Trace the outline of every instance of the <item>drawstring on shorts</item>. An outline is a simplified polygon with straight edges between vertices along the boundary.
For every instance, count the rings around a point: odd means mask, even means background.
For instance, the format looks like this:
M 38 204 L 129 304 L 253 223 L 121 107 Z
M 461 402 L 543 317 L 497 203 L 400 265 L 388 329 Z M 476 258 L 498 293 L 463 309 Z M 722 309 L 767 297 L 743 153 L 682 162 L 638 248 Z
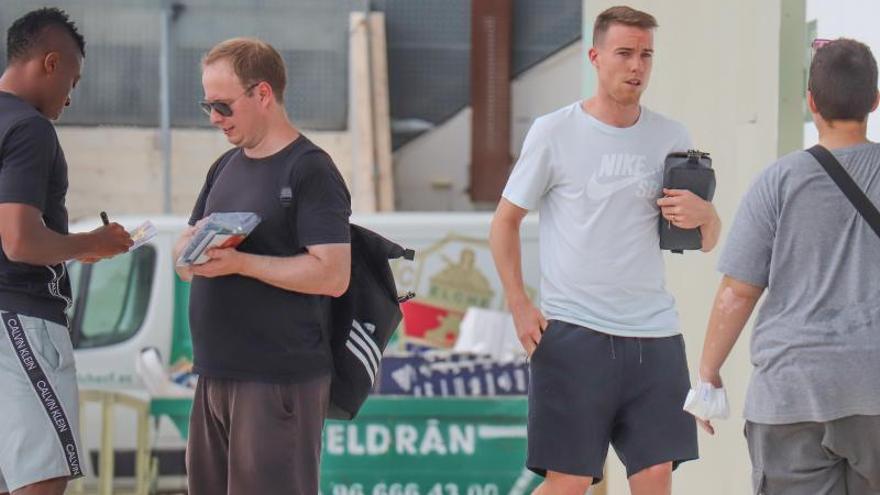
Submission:
M 616 355 L 615 336 L 613 335 L 608 335 L 609 339 L 610 348 L 611 354 L 611 359 L 616 359 Z M 638 346 L 639 354 L 639 364 L 643 364 L 643 338 L 636 338 Z

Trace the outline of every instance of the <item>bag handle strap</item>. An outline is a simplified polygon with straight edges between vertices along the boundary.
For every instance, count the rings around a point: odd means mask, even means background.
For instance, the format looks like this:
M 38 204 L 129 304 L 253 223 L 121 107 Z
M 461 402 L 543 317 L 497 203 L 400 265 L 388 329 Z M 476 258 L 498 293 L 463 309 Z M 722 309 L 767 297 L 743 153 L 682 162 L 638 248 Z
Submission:
M 880 212 L 871 202 L 868 198 L 829 150 L 818 144 L 806 150 L 812 155 L 846 196 L 856 209 L 867 222 L 874 232 L 880 237 Z

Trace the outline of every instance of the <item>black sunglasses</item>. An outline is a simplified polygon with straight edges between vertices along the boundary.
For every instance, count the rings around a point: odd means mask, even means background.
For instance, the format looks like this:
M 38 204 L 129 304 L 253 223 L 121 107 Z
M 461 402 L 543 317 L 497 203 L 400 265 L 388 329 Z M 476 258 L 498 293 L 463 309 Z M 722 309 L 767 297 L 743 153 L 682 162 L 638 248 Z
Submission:
M 227 102 L 221 101 L 211 101 L 203 100 L 199 102 L 199 105 L 205 114 L 210 117 L 212 112 L 215 111 L 224 117 L 230 117 L 233 115 L 233 111 L 231 107 L 236 101 L 256 87 L 261 82 L 257 82 L 246 88 L 242 94 L 232 100 Z

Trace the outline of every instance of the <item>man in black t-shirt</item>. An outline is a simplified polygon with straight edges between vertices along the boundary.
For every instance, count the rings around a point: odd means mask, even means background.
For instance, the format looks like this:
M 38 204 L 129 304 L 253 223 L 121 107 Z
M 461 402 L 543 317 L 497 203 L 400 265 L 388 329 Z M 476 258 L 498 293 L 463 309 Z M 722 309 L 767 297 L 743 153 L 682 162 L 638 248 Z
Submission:
M 83 234 L 69 234 L 65 197 L 67 189 L 67 166 L 52 123 L 70 103 L 70 93 L 79 79 L 84 55 L 84 39 L 64 12 L 49 8 L 33 11 L 16 20 L 8 30 L 7 66 L 0 80 L 0 289 L 0 467 L 0 489 L 2 493 L 21 490 L 34 494 L 62 494 L 69 479 L 83 475 L 78 433 L 78 394 L 72 349 L 65 312 L 71 302 L 71 290 L 64 262 L 73 259 L 92 262 L 124 252 L 133 244 L 128 233 L 116 223 Z
M 313 495 L 318 492 L 321 433 L 328 405 L 331 370 L 328 321 L 330 297 L 344 294 L 349 282 L 351 263 L 349 223 L 350 197 L 340 173 L 329 156 L 300 133 L 288 119 L 283 104 L 286 71 L 279 53 L 269 45 L 256 39 L 236 38 L 218 44 L 202 61 L 205 100 L 201 104 L 214 126 L 222 130 L 235 148 L 222 155 L 209 172 L 190 219 L 190 226 L 176 243 L 176 258 L 190 240 L 201 219 L 215 212 L 254 212 L 262 221 L 238 247 L 210 250 L 208 263 L 176 269 L 183 279 L 192 280 L 190 312 L 195 372 L 200 376 L 194 399 L 187 450 L 188 491 L 193 495 L 212 494 L 289 493 Z

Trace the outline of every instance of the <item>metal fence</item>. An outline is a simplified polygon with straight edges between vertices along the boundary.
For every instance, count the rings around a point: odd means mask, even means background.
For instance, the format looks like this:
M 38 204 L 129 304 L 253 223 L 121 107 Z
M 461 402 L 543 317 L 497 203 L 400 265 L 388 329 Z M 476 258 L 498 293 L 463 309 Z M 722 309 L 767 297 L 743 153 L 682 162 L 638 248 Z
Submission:
M 438 124 L 467 105 L 469 98 L 470 0 L 178 0 L 182 8 L 172 27 L 171 68 L 171 121 L 173 126 L 207 126 L 195 102 L 202 97 L 199 64 L 200 58 L 215 43 L 234 36 L 255 36 L 272 43 L 280 52 L 288 67 L 288 88 L 285 95 L 289 113 L 297 123 L 308 129 L 340 130 L 347 126 L 349 12 L 370 9 L 386 13 L 391 114 L 393 123 L 414 119 L 429 125 Z M 74 93 L 76 104 L 66 111 L 61 124 L 157 126 L 159 117 L 159 61 L 162 0 L 55 0 L 53 4 L 67 11 L 86 36 L 87 54 L 82 83 Z M 513 22 L 513 77 L 581 36 L 581 0 L 515 0 Z M 31 0 L 0 0 L 0 25 L 4 30 L 19 16 L 38 5 Z M 401 128 L 394 136 L 398 146 L 413 134 Z M 1 64 L 5 65 L 5 43 L 0 48 Z
M 171 116 L 173 126 L 208 126 L 196 103 L 202 96 L 199 62 L 204 53 L 219 41 L 236 36 L 256 36 L 269 42 L 279 50 L 288 67 L 288 89 L 285 95 L 288 112 L 303 126 L 313 129 L 342 129 L 346 127 L 348 18 L 350 11 L 363 7 L 356 0 L 251 0 L 247 1 L 186 0 L 179 2 L 183 7 L 172 28 L 171 69 Z M 52 3 L 66 10 L 86 37 L 86 58 L 82 83 L 75 91 L 76 104 L 65 112 L 62 123 L 84 125 L 116 125 L 157 126 L 159 117 L 159 70 L 160 30 L 162 2 L 154 0 L 56 0 Z M 5 30 L 17 17 L 36 6 L 31 0 L 2 0 L 0 23 Z

